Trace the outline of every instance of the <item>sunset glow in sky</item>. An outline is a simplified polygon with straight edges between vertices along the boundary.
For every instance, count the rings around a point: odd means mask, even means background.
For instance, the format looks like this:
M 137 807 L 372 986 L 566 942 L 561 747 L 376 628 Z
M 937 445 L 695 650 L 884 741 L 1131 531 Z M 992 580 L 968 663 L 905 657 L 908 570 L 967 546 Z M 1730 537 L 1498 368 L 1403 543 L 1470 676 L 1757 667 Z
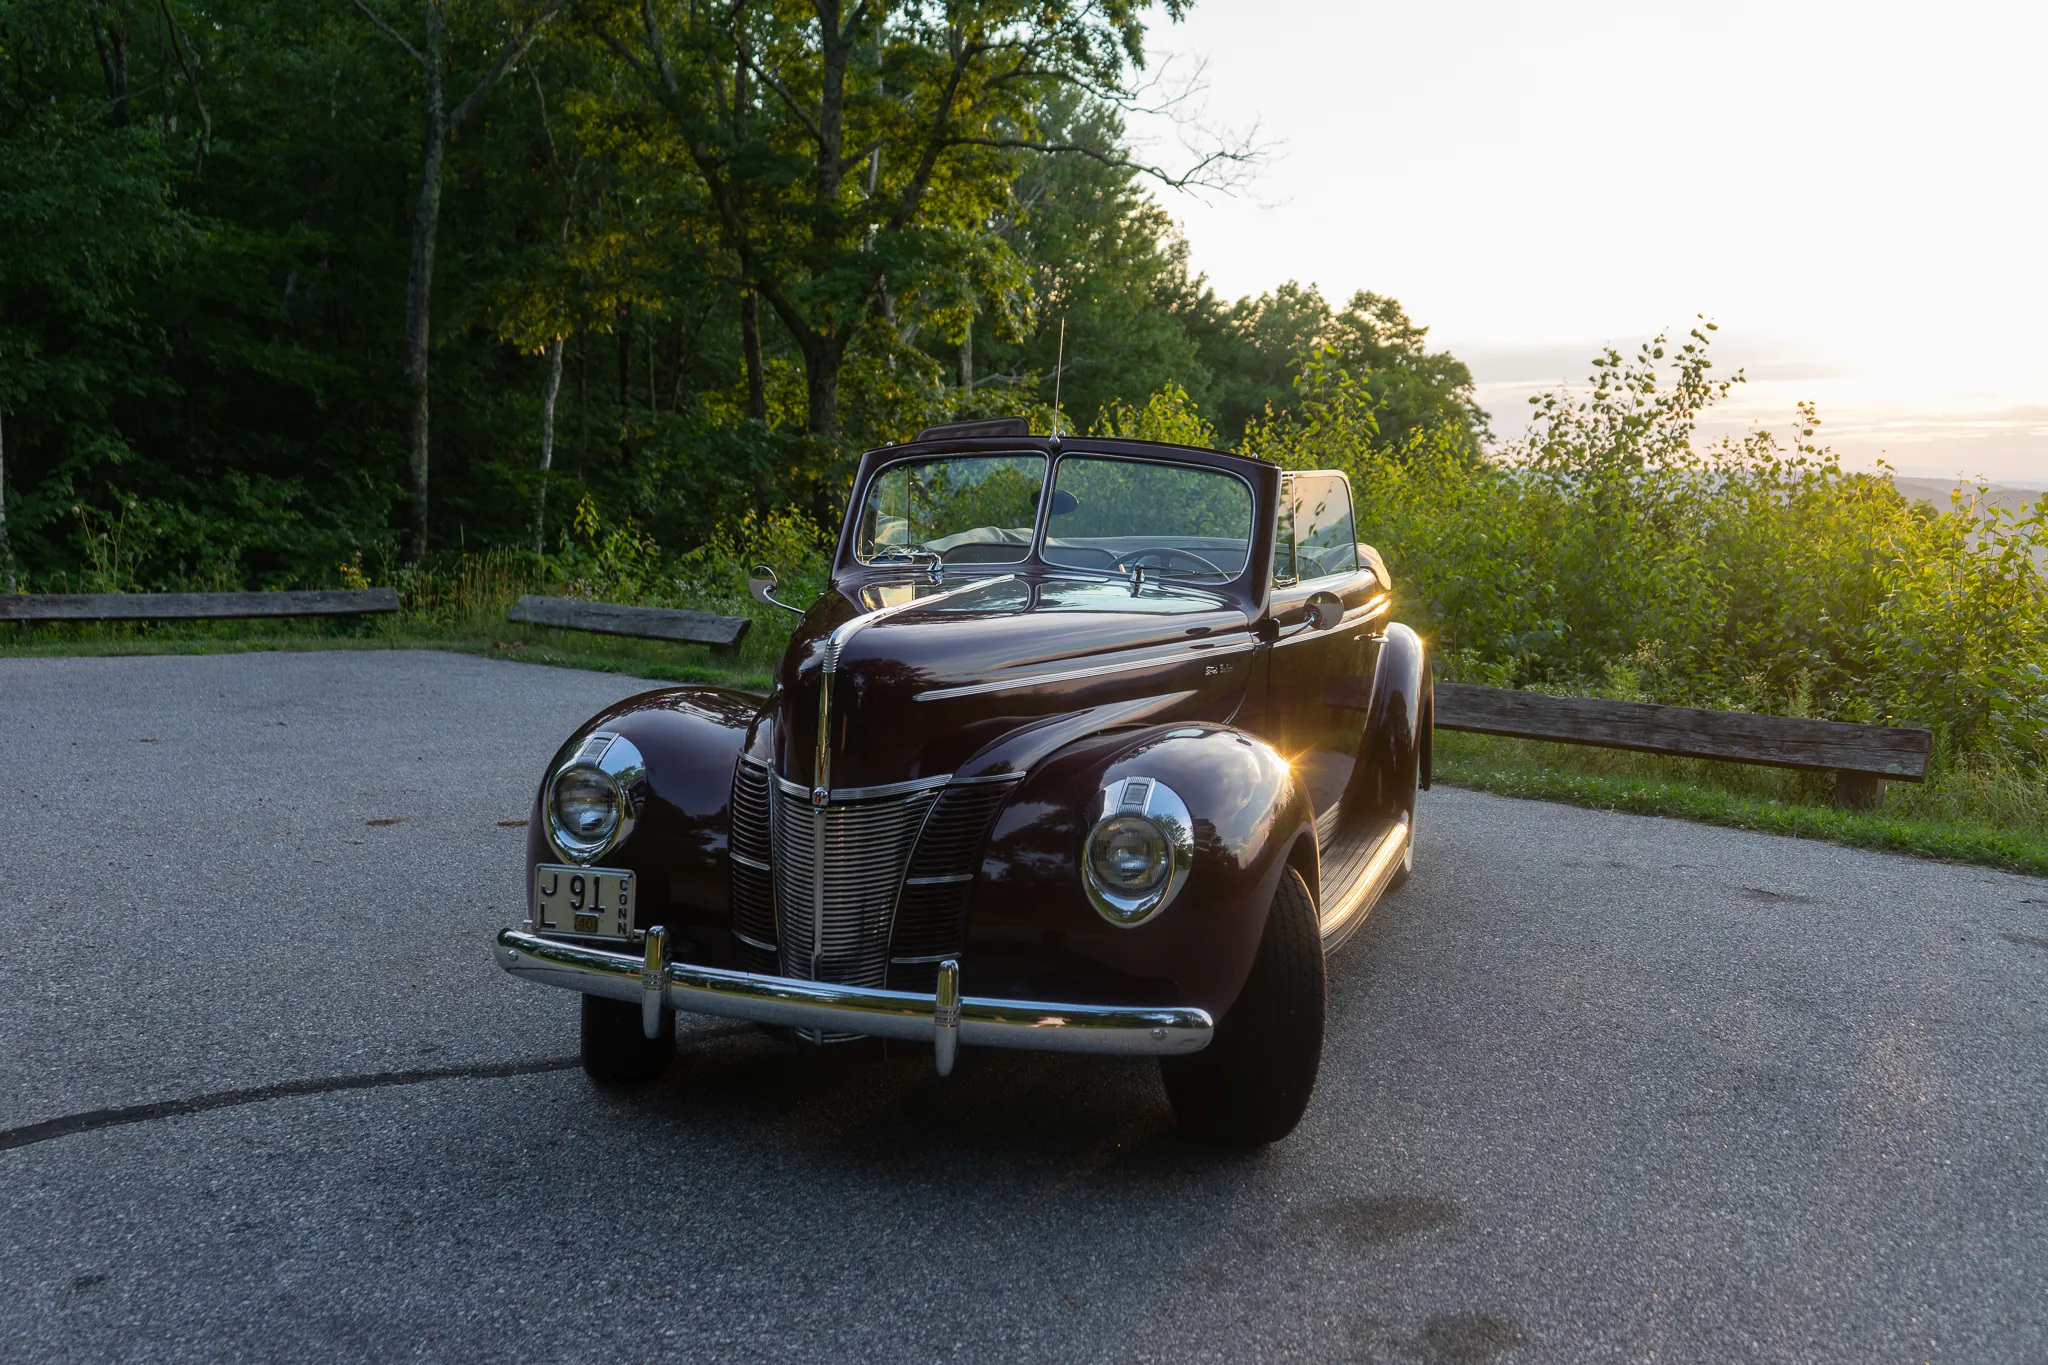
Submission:
M 1206 120 L 1240 128 L 1257 121 L 1273 152 L 1257 179 L 1237 196 L 1160 194 L 1187 232 L 1195 263 L 1225 296 L 1262 292 L 1289 278 L 1315 282 L 1338 305 L 1359 287 L 1390 294 L 1472 367 L 1499 433 L 1517 430 L 1530 391 L 1582 380 L 1602 343 L 1627 349 L 1663 327 L 1680 333 L 1701 312 L 1718 322 L 1717 369 L 1747 371 L 1720 427 L 1785 426 L 1801 398 L 1820 404 L 1823 438 L 1859 466 L 1882 457 L 1904 472 L 2048 485 L 2048 6 L 2012 4 L 1557 4 L 1198 0 L 1188 23 L 1154 30 L 1154 59 L 1207 60 Z M 1132 121 L 1159 160 L 1184 158 L 1166 121 Z

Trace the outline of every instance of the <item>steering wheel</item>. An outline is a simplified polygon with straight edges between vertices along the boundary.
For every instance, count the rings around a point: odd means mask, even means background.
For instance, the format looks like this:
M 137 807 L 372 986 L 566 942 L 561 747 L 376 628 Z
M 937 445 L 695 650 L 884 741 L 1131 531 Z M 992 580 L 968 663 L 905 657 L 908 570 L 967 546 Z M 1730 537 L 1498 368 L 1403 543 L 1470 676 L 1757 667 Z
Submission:
M 1181 559 L 1199 566 L 1197 571 L 1212 574 L 1221 579 L 1228 579 L 1234 576 L 1193 551 L 1174 547 L 1145 547 L 1115 557 L 1111 567 L 1122 569 L 1133 565 L 1149 556 Z
M 1049 562 L 1063 565 L 1070 563 L 1068 556 L 1077 555 L 1099 556 L 1101 563 L 1074 567 L 1091 567 L 1114 568 L 1117 562 L 1115 553 L 1098 546 L 1076 545 L 1053 545 L 1049 543 L 1047 558 Z M 1061 557 L 1056 560 L 1051 557 L 1054 551 Z

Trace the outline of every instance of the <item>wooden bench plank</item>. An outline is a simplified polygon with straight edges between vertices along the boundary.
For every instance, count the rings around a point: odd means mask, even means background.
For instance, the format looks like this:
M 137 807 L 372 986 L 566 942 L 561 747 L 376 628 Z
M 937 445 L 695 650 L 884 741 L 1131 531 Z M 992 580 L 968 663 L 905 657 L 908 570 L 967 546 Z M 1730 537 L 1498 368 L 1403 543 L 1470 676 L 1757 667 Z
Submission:
M 1877 726 L 1547 694 L 1441 682 L 1435 686 L 1436 726 L 1445 729 L 1819 771 L 1856 774 L 1882 779 L 1924 782 L 1933 735 L 1925 729 Z M 1361 674 L 1333 679 L 1326 690 L 1326 704 L 1362 710 L 1369 702 L 1371 679 Z
M 400 609 L 396 589 L 384 587 L 358 590 L 301 590 L 266 592 L 99 594 L 0 594 L 0 621 L 55 622 L 245 619 L 394 613 Z
M 709 645 L 722 650 L 736 649 L 752 625 L 751 619 L 688 610 L 641 607 L 544 596 L 523 595 L 507 614 L 508 621 L 565 629 Z
M 1441 728 L 1809 770 L 1864 774 L 1880 778 L 1923 782 L 1933 737 L 1928 730 L 1710 710 L 1592 698 L 1558 697 L 1530 692 L 1446 683 L 1436 686 L 1436 722 Z

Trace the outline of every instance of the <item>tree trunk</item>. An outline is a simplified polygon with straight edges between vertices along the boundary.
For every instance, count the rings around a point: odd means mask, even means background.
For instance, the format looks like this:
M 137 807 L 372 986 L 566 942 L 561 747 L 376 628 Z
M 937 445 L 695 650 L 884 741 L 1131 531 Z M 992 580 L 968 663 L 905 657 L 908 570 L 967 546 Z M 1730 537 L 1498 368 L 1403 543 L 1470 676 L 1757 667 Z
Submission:
M 825 338 L 807 349 L 806 362 L 808 429 L 812 435 L 830 440 L 840 436 L 839 383 L 845 348 L 844 343 Z
M 408 454 L 412 488 L 409 560 L 417 563 L 427 551 L 429 523 L 429 461 L 430 439 L 429 378 L 430 309 L 435 249 L 447 139 L 445 100 L 445 23 L 438 5 L 429 5 L 425 53 L 426 103 L 420 190 L 415 209 L 408 286 L 404 362 L 410 413 Z
M 417 564 L 428 548 L 430 423 L 429 392 L 430 309 L 436 239 L 446 152 L 450 135 L 518 62 L 546 24 L 567 1 L 549 0 L 520 35 L 502 47 L 496 62 L 451 114 L 446 108 L 447 34 L 444 0 L 422 0 L 426 30 L 424 49 L 417 49 L 362 0 L 356 0 L 356 7 L 415 61 L 426 79 L 421 182 L 415 208 L 407 296 L 404 360 L 409 413 L 408 459 L 412 485 L 409 560 Z
M 211 118 L 202 95 L 193 62 L 196 58 L 196 49 L 192 46 L 189 34 L 170 11 L 169 0 L 158 0 L 158 7 L 168 30 L 171 48 L 177 60 L 195 104 L 202 125 L 194 149 L 194 176 L 199 175 L 210 147 L 212 132 Z M 165 117 L 169 118 L 169 100 L 165 98 Z M 192 49 L 194 56 L 188 60 L 187 49 Z
M 0 575 L 4 575 L 5 591 L 11 594 L 18 590 L 15 567 L 7 532 L 4 433 L 4 413 L 0 413 Z
M 556 405 L 563 372 L 565 337 L 557 335 L 549 350 L 549 369 L 543 406 L 541 446 L 539 464 L 541 478 L 538 492 L 535 525 L 535 554 L 544 554 L 545 516 L 549 475 L 551 470 L 554 441 Z
M 970 316 L 965 328 L 959 350 L 960 386 L 965 394 L 971 395 L 974 387 L 974 375 L 972 321 Z
M 617 369 L 616 422 L 618 458 L 621 471 L 631 467 L 631 433 L 630 410 L 632 401 L 631 380 L 633 339 L 633 310 L 630 303 L 621 303 L 618 309 L 619 325 L 617 333 Z
M 579 478 L 583 475 L 586 467 L 589 433 L 589 332 L 585 330 L 579 332 L 578 381 L 577 389 L 578 427 L 575 448 L 575 472 Z
M 104 6 L 95 5 L 91 25 L 115 124 L 124 128 L 131 123 L 131 108 L 126 33 L 109 17 L 103 28 Z
M 747 419 L 764 425 L 767 418 L 767 406 L 760 320 L 759 296 L 751 289 L 742 290 L 741 305 L 741 327 L 747 386 Z
M 838 0 L 818 0 L 817 13 L 821 23 L 821 75 L 817 126 L 819 147 L 814 167 L 815 202 L 820 210 L 814 219 L 813 238 L 822 253 L 830 253 L 833 224 L 844 176 L 843 151 L 844 84 L 852 47 L 852 35 L 841 28 L 841 8 Z M 839 383 L 847 340 L 838 337 L 813 335 L 806 347 L 808 427 L 812 435 L 830 440 L 840 436 Z

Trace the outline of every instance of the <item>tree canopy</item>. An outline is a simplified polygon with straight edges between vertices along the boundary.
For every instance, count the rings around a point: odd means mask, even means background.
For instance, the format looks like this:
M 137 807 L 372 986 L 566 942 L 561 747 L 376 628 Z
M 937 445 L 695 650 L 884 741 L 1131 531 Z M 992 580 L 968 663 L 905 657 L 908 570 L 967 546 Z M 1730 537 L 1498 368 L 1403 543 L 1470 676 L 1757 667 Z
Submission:
M 1370 384 L 1387 448 L 1445 429 L 1469 445 L 1486 437 L 1468 374 L 1390 299 L 1362 292 L 1337 311 L 1310 285 L 1225 302 L 1198 276 L 1155 186 L 1227 178 L 1250 153 L 1222 139 L 1181 166 L 1146 166 L 1124 132 L 1143 81 L 1145 25 L 1179 18 L 1186 0 L 576 0 L 0 0 L 0 509 L 0 550 L 38 587 L 318 582 L 355 557 L 543 542 L 584 498 L 679 548 L 699 544 L 748 511 L 788 505 L 834 519 L 856 452 L 952 416 L 1047 411 L 1057 383 L 1069 425 L 1088 426 L 1173 385 L 1224 443 L 1295 405 L 1305 364 L 1335 363 Z

